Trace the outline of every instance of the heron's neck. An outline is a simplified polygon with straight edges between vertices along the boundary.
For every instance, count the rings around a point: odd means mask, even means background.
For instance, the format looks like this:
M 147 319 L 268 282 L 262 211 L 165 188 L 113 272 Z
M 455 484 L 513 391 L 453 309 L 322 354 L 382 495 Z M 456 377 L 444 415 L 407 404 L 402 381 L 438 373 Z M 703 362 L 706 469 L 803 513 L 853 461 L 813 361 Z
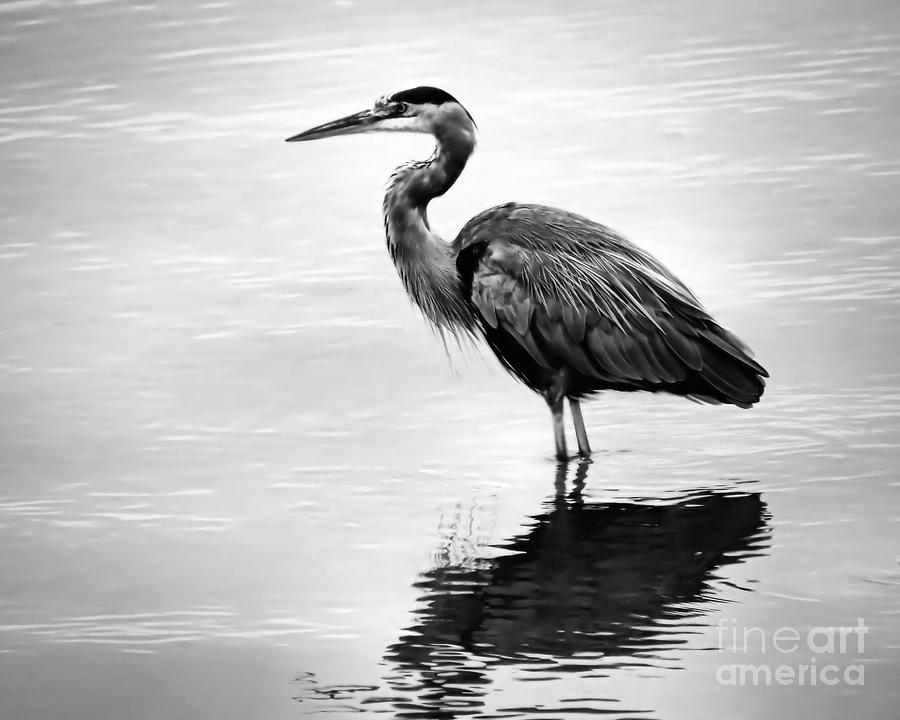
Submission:
M 388 249 L 409 296 L 439 330 L 468 330 L 474 326 L 471 311 L 464 296 L 451 246 L 431 231 L 427 216 L 427 205 L 431 199 L 444 194 L 458 178 L 474 148 L 474 138 L 471 134 L 438 138 L 438 144 L 433 158 L 424 162 L 413 162 L 398 168 L 390 180 L 384 201 L 384 216 Z

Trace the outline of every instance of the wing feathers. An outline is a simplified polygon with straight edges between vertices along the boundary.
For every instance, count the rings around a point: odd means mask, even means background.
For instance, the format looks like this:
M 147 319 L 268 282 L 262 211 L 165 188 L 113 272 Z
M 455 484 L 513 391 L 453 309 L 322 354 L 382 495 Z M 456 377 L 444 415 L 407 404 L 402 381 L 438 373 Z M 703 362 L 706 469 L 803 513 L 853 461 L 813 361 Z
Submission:
M 527 297 L 523 297 L 515 306 L 515 329 L 521 335 L 525 335 L 529 327 L 534 308 L 532 303 Z
M 622 355 L 613 339 L 609 333 L 605 333 L 598 327 L 594 327 L 587 333 L 586 338 L 588 347 L 598 365 L 602 367 L 611 376 L 625 379 L 640 380 L 640 374 L 634 370 L 628 360 Z
M 528 332 L 516 338 L 519 343 L 525 348 L 528 353 L 537 364 L 542 367 L 549 367 L 550 363 L 546 356 L 538 347 L 532 334 Z
M 579 344 L 572 341 L 561 323 L 552 321 L 543 311 L 535 314 L 535 332 L 548 352 L 557 359 L 557 366 L 568 365 L 574 368 L 579 372 L 589 377 L 597 375 L 597 371 Z
M 713 328 L 706 328 L 700 331 L 700 336 L 758 374 L 764 377 L 769 377 L 765 369 L 749 356 L 747 347 L 734 335 L 720 326 L 714 324 Z
M 642 348 L 633 338 L 628 336 L 620 329 L 616 328 L 612 335 L 614 341 L 621 354 L 627 359 L 631 367 L 635 371 L 639 379 L 655 384 L 661 382 L 661 377 L 657 374 L 652 365 L 649 361 Z
M 644 352 L 657 374 L 667 383 L 673 383 L 684 379 L 686 373 L 683 364 L 672 352 L 659 335 L 660 334 L 639 335 L 638 338 Z
M 704 379 L 716 392 L 715 397 L 719 398 L 724 397 L 734 404 L 741 406 L 749 406 L 758 400 L 762 392 L 763 385 L 758 379 L 756 383 L 751 382 L 747 377 L 734 372 L 733 368 L 722 362 L 721 355 L 714 360 L 710 358 L 706 358 L 703 374 Z
M 540 392 L 543 380 L 568 369 L 580 384 L 576 393 L 588 393 L 610 387 L 618 389 L 666 390 L 703 402 L 724 402 L 747 407 L 762 395 L 766 372 L 737 337 L 715 323 L 688 289 L 654 258 L 606 228 L 581 217 L 549 208 L 509 204 L 488 211 L 470 221 L 454 243 L 460 276 L 486 332 L 504 333 L 505 340 L 495 338 L 491 345 L 506 366 Z M 520 345 L 528 355 L 519 353 L 523 363 L 529 357 L 537 367 L 516 368 L 517 357 L 506 357 L 504 347 L 513 352 Z
M 498 321 L 493 301 L 484 291 L 477 291 L 472 294 L 473 302 L 483 318 L 495 330 L 498 326 Z
M 686 336 L 680 327 L 668 320 L 661 321 L 662 337 L 668 346 L 687 367 L 693 370 L 700 370 L 702 366 L 701 354 L 694 341 Z
M 584 338 L 586 322 L 586 314 L 584 310 L 567 306 L 563 308 L 562 318 L 567 331 L 574 342 L 580 344 Z

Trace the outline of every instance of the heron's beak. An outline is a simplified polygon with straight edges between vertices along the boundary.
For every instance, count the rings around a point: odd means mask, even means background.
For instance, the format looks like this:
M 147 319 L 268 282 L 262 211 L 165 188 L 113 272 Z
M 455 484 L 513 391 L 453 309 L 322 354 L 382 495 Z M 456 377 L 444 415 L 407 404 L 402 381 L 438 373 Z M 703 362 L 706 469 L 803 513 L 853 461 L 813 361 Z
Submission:
M 315 127 L 314 127 L 286 139 L 286 142 L 293 142 L 314 140 L 346 134 L 365 132 L 383 118 L 368 109 Z

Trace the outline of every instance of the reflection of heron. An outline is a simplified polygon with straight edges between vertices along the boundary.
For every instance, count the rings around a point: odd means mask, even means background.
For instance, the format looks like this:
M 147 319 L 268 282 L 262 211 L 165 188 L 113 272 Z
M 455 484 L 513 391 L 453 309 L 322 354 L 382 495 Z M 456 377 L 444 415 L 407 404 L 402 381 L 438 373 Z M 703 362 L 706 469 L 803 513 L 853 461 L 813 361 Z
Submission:
M 591 453 L 579 404 L 580 398 L 606 389 L 673 393 L 701 401 L 749 407 L 761 397 L 767 372 L 751 358 L 745 344 L 714 321 L 690 291 L 657 260 L 610 229 L 575 214 L 550 207 L 510 203 L 487 210 L 470 220 L 452 243 L 443 242 L 431 229 L 425 211 L 430 200 L 445 193 L 460 175 L 475 146 L 475 123 L 466 109 L 448 93 L 433 87 L 420 87 L 381 98 L 369 109 L 297 134 L 288 141 L 312 140 L 342 134 L 381 131 L 427 132 L 435 136 L 438 149 L 429 161 L 408 163 L 394 172 L 383 204 L 388 249 L 410 297 L 439 331 L 470 333 L 478 327 L 504 367 L 547 400 L 553 416 L 557 458 L 566 459 L 562 398 L 569 398 L 580 454 Z
M 759 494 L 724 490 L 692 492 L 667 502 L 585 503 L 579 494 L 588 465 L 580 464 L 573 494 L 564 495 L 564 466 L 560 466 L 556 496 L 548 504 L 547 511 L 535 517 L 529 530 L 503 545 L 512 554 L 428 571 L 415 586 L 424 590 L 415 623 L 385 654 L 393 669 L 390 681 L 395 690 L 415 689 L 417 709 L 445 713 L 418 717 L 454 717 L 452 709 L 481 707 L 491 674 L 486 665 L 499 664 L 544 668 L 551 672 L 610 670 L 621 665 L 661 663 L 658 654 L 683 642 L 684 620 L 702 616 L 714 600 L 713 575 L 717 569 L 763 552 L 767 542 L 765 508 Z

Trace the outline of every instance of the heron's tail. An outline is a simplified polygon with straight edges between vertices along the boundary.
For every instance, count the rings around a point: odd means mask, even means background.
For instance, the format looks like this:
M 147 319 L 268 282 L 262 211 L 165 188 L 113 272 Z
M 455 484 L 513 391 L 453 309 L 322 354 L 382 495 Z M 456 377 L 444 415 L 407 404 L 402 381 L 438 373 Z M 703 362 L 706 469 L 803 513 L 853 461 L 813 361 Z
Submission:
M 732 404 L 746 409 L 760 400 L 765 388 L 765 379 L 769 376 L 767 371 L 753 358 L 749 349 L 738 337 L 716 324 L 710 323 L 704 328 L 696 331 L 697 347 L 701 355 L 702 367 L 696 371 L 692 390 L 688 397 L 703 402 Z

